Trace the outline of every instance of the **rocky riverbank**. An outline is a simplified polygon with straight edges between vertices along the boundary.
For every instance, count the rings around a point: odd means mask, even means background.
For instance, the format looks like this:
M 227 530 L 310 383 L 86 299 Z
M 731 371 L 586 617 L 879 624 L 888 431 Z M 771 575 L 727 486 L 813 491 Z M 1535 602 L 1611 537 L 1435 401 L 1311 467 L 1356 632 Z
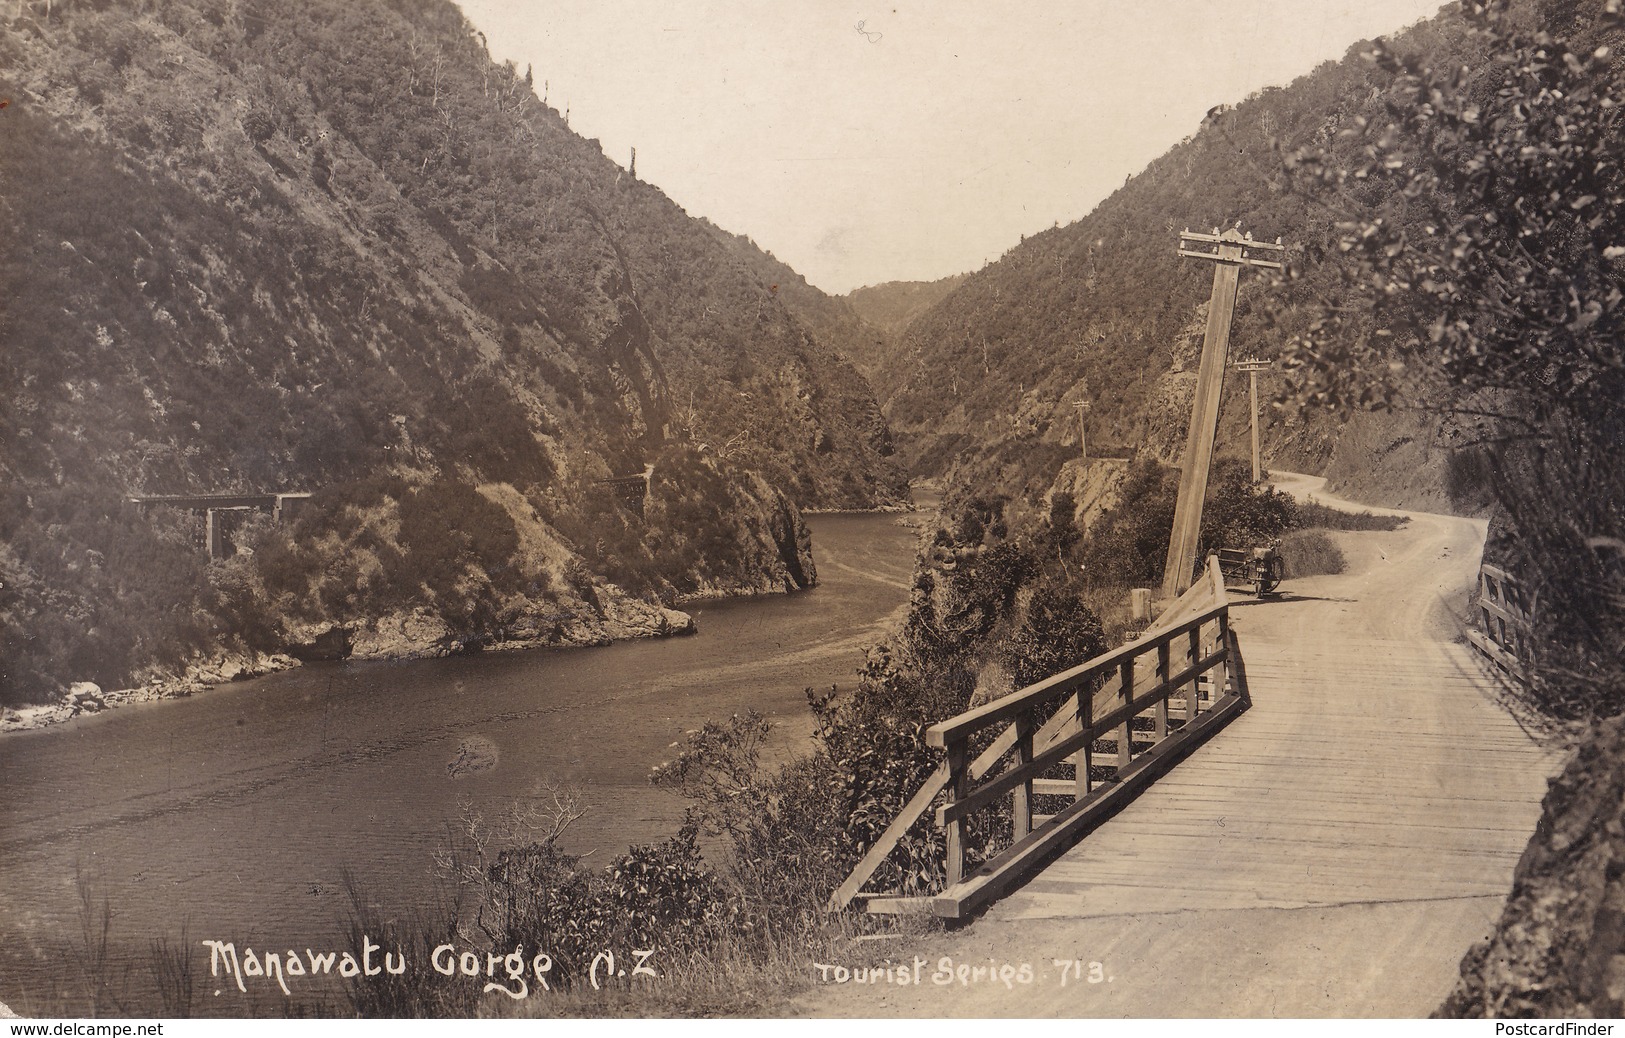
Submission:
M 694 618 L 684 612 L 629 597 L 612 584 L 597 588 L 598 616 L 543 610 L 526 616 L 491 639 L 477 641 L 450 629 L 442 619 L 424 610 L 388 615 L 350 629 L 324 628 L 303 631 L 307 659 L 403 660 L 433 658 L 465 652 L 596 646 L 629 639 L 687 635 L 695 632 Z M 301 660 L 290 653 L 232 652 L 192 661 L 179 674 L 155 674 L 148 681 L 131 688 L 104 690 L 90 681 L 72 683 L 58 702 L 0 710 L 0 734 L 41 728 L 128 704 L 183 697 L 205 692 L 222 685 L 301 666 Z

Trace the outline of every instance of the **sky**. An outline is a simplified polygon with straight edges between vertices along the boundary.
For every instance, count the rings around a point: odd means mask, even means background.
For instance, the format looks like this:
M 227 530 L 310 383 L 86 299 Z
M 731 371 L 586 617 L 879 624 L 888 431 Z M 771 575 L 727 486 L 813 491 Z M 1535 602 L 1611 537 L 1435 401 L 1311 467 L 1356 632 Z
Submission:
M 635 147 L 637 172 L 688 211 L 751 239 L 831 294 L 890 280 L 930 280 L 982 267 L 1028 234 L 1081 217 L 1151 160 L 1196 131 L 1208 109 L 1293 80 L 1361 40 L 1388 34 L 1436 13 L 1442 0 L 877 0 L 458 0 L 496 58 L 532 68 L 537 92 L 624 167 Z

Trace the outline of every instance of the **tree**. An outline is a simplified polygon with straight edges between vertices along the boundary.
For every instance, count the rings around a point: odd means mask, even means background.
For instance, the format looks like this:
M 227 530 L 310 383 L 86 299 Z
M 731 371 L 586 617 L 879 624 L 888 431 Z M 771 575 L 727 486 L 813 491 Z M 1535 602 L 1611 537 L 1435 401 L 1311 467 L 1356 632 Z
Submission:
M 1486 38 L 1494 61 L 1476 74 L 1463 66 L 1439 70 L 1376 42 L 1365 57 L 1394 77 L 1384 100 L 1387 121 L 1358 116 L 1340 135 L 1361 141 L 1359 164 L 1347 169 L 1329 150 L 1301 151 L 1286 160 L 1295 183 L 1342 215 L 1339 244 L 1356 307 L 1328 313 L 1291 346 L 1300 394 L 1314 403 L 1381 405 L 1423 387 L 1427 403 L 1460 409 L 1487 393 L 1516 402 L 1494 415 L 1531 429 L 1561 411 L 1588 416 L 1621 399 L 1625 384 L 1620 279 L 1625 249 L 1625 191 L 1619 156 L 1622 91 L 1606 45 L 1586 54 L 1544 32 L 1518 28 L 1505 0 L 1464 0 L 1463 12 L 1471 32 Z M 1619 0 L 1609 0 L 1600 16 L 1610 26 L 1619 22 Z
M 1618 403 L 1625 398 L 1625 178 L 1621 165 L 1621 111 L 1625 96 L 1609 45 L 1580 46 L 1530 26 L 1508 0 L 1462 0 L 1460 17 L 1491 55 L 1482 68 L 1439 68 L 1377 42 L 1366 57 L 1393 78 L 1382 103 L 1387 119 L 1356 118 L 1340 133 L 1361 146 L 1352 168 L 1325 149 L 1298 152 L 1285 159 L 1293 186 L 1338 212 L 1344 291 L 1288 349 L 1296 401 L 1339 408 L 1417 405 L 1466 419 L 1493 451 L 1492 484 L 1505 526 L 1505 552 L 1537 601 L 1537 654 L 1531 693 L 1537 707 L 1562 719 L 1625 712 L 1625 678 L 1619 663 L 1625 620 L 1625 418 Z M 1621 29 L 1620 0 L 1593 5 L 1589 26 L 1599 40 Z

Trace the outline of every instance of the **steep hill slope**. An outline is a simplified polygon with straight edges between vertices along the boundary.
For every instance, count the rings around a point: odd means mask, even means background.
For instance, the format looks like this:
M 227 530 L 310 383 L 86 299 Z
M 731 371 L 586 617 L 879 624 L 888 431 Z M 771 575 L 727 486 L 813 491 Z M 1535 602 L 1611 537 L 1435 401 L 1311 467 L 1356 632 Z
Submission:
M 1212 265 L 1176 256 L 1180 230 L 1236 226 L 1265 240 L 1285 239 L 1296 271 L 1289 281 L 1251 270 L 1242 275 L 1230 355 L 1278 358 L 1285 342 L 1308 324 L 1313 301 L 1339 293 L 1335 214 L 1301 194 L 1282 160 L 1299 147 L 1331 146 L 1353 166 L 1363 140 L 1342 131 L 1382 116 L 1389 73 L 1362 60 L 1363 43 L 1356 43 L 1341 62 L 1329 62 L 1285 88 L 1273 88 L 1211 114 L 1201 126 L 1079 221 L 1029 237 L 914 319 L 873 375 L 904 454 L 918 471 L 940 472 L 969 444 L 1029 430 L 1048 442 L 1078 443 L 1076 402 L 1089 401 L 1088 437 L 1109 452 L 1145 447 L 1162 460 L 1175 461 L 1181 449 L 1212 278 Z M 1266 453 L 1283 464 L 1320 471 L 1340 447 L 1340 429 L 1266 413 Z M 1475 62 L 1475 42 L 1449 13 L 1404 34 L 1395 47 Z M 1390 416 L 1367 426 L 1356 467 L 1378 466 L 1396 446 L 1429 440 L 1436 431 L 1415 418 Z M 1220 449 L 1237 455 L 1247 449 L 1246 379 L 1230 378 L 1223 410 Z M 1449 452 L 1431 446 L 1394 456 L 1393 472 L 1427 471 L 1422 483 L 1442 485 Z M 1270 397 L 1280 390 L 1279 374 L 1263 376 L 1261 391 Z M 1354 187 L 1354 201 L 1373 204 Z
M 713 226 L 714 234 L 793 316 L 805 326 L 828 353 L 826 370 L 832 382 L 839 385 L 853 399 L 873 399 L 864 376 L 872 374 L 868 361 L 886 351 L 887 334 L 862 318 L 846 298 L 832 297 L 808 283 L 802 275 L 760 248 L 747 236 L 730 234 Z M 890 432 L 877 402 L 857 416 L 870 444 L 888 459 L 894 451 Z
M 526 615 L 603 621 L 605 580 L 646 598 L 705 588 L 793 586 L 811 579 L 795 508 L 881 506 L 904 493 L 872 395 L 714 232 L 611 162 L 533 94 L 530 72 L 497 65 L 451 3 L 168 0 L 144 5 L 21 4 L 0 20 L 0 218 L 9 247 L 1 256 L 0 485 L 4 699 L 16 703 L 82 678 L 113 685 L 176 669 L 195 654 L 283 648 L 316 629 L 363 627 L 383 614 L 427 615 L 440 643 L 498 642 Z M 208 566 L 188 542 L 197 520 L 128 510 L 129 494 L 315 490 L 318 497 L 296 527 L 244 532 L 261 557 Z M 649 521 L 645 524 L 593 482 L 654 464 Z

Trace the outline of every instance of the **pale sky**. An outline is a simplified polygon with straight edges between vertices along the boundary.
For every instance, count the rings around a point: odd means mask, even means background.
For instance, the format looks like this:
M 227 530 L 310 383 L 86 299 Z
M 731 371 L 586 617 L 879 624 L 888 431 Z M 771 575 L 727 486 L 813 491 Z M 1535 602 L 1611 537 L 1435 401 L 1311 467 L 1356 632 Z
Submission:
M 890 280 L 928 280 L 979 268 L 1028 234 L 1082 217 L 1129 176 L 1198 128 L 1206 110 L 1271 85 L 1283 85 L 1361 40 L 1387 34 L 1436 13 L 1442 0 L 1020 0 L 660 0 L 458 0 L 497 58 L 532 66 L 536 87 L 582 136 L 599 138 L 607 155 L 624 166 L 635 146 L 638 173 L 694 215 L 751 238 L 829 293 Z

